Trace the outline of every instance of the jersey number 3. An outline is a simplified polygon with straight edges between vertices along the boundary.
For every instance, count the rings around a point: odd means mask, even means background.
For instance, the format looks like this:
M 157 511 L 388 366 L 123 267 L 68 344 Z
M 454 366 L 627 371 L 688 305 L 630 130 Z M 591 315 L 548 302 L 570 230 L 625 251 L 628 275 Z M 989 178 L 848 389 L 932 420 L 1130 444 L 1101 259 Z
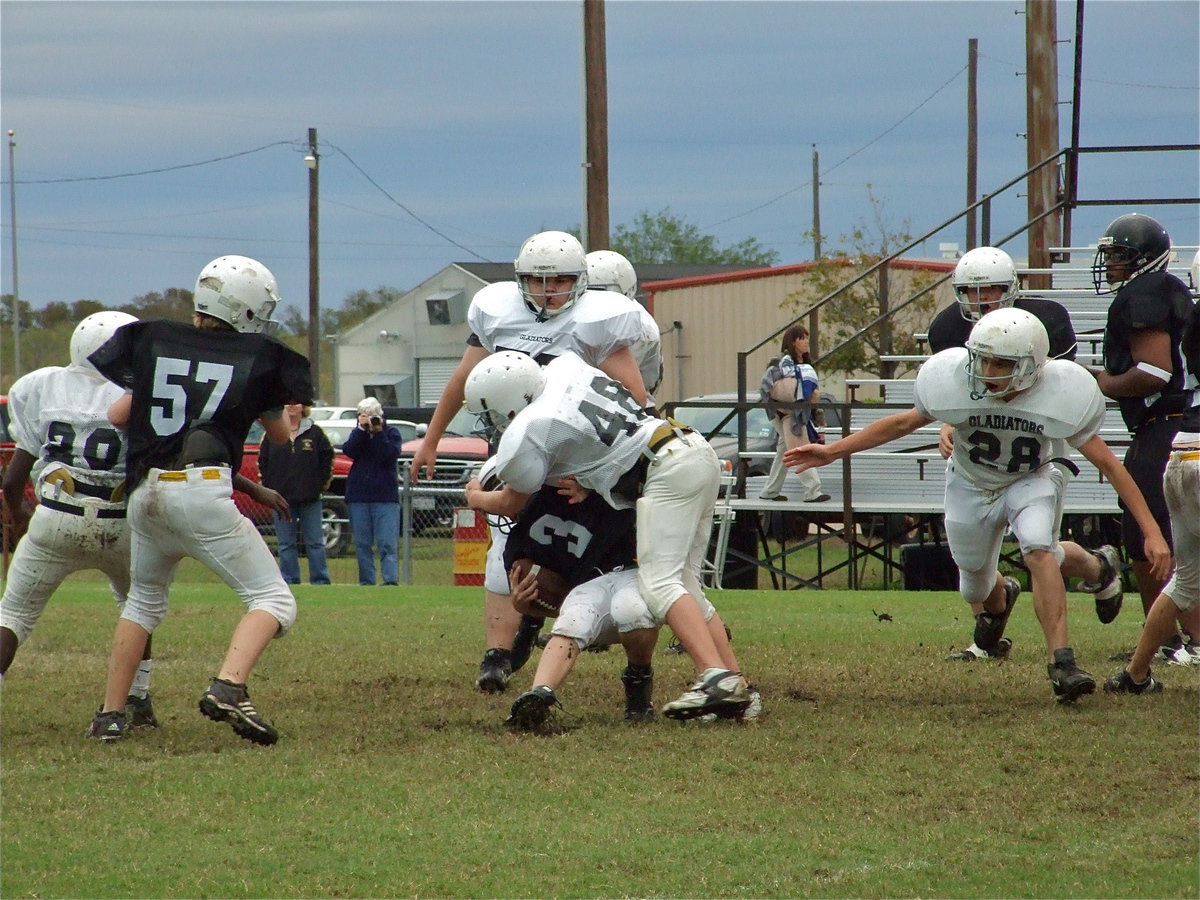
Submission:
M 231 365 L 208 362 L 200 362 L 168 357 L 161 357 L 156 360 L 153 383 L 150 417 L 151 425 L 157 435 L 166 436 L 178 433 L 188 425 L 188 408 L 189 394 L 200 400 L 207 385 L 208 392 L 202 408 L 194 418 L 197 422 L 210 420 L 225 396 L 233 379 L 234 369 Z

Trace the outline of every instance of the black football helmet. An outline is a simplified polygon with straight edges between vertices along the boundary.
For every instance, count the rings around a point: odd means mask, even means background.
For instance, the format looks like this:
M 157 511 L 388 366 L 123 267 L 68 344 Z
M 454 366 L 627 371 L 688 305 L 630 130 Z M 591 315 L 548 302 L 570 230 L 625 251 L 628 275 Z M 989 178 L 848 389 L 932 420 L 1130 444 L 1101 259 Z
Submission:
M 1110 223 L 1099 240 L 1092 267 L 1093 284 L 1098 294 L 1114 293 L 1138 275 L 1166 268 L 1172 244 L 1168 232 L 1157 220 L 1143 214 L 1133 213 L 1120 216 Z M 1108 268 L 1111 264 L 1124 268 L 1123 276 L 1117 281 L 1109 281 Z

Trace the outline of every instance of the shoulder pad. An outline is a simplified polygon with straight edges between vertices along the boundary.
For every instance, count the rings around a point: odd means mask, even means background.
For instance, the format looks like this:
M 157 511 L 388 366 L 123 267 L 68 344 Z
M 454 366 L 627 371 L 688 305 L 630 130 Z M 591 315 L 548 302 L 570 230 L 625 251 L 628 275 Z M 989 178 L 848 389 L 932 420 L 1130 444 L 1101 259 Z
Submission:
M 936 354 L 925 362 L 919 370 L 914 388 L 914 402 L 919 411 L 924 415 L 937 419 L 941 418 L 940 413 L 963 407 L 969 396 L 966 373 L 968 351 L 962 347 L 952 347 Z

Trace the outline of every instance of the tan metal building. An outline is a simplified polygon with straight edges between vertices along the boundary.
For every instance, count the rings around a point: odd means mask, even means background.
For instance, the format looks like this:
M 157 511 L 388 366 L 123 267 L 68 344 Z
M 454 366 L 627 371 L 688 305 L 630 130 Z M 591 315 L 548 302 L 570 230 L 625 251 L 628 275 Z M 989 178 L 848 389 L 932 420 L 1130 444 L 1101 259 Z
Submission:
M 665 379 L 655 395 L 660 405 L 702 394 L 732 392 L 737 390 L 737 355 L 795 321 L 795 313 L 820 299 L 813 285 L 814 262 L 642 283 L 645 302 L 661 329 Z M 892 296 L 898 302 L 910 295 L 909 288 L 917 272 L 940 276 L 954 270 L 954 260 L 896 260 L 888 266 Z M 779 353 L 778 336 L 748 357 L 747 374 L 751 396 L 757 396 L 757 382 L 769 359 Z M 824 392 L 844 399 L 844 372 L 820 372 Z M 931 315 L 903 320 L 897 327 L 923 334 Z M 948 281 L 936 289 L 934 296 L 938 310 L 954 301 Z M 862 271 L 847 261 L 846 282 Z M 874 372 L 855 372 L 858 377 L 875 376 Z M 817 341 L 828 323 L 819 324 Z

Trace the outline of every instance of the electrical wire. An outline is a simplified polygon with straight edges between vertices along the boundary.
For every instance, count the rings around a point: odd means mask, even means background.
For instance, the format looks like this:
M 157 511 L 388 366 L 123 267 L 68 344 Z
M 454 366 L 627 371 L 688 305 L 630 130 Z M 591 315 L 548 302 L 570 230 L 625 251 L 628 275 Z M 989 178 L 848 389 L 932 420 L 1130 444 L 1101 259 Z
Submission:
M 283 145 L 294 145 L 295 141 L 278 141 L 260 147 L 206 160 L 147 170 L 109 175 L 68 178 L 30 180 L 20 179 L 16 180 L 15 184 L 51 184 L 89 182 L 122 179 L 169 172 L 207 165 L 257 153 L 270 148 Z
M 409 208 L 394 197 L 373 178 L 351 157 L 343 149 L 332 143 L 326 144 L 340 154 L 373 186 L 390 201 L 422 226 L 451 244 L 470 254 L 483 262 L 494 262 L 455 240 L 422 218 Z
M 818 178 L 826 176 L 856 156 L 877 143 L 930 102 L 958 78 L 968 67 L 964 65 L 930 95 L 884 131 L 828 168 L 818 174 Z M 767 207 L 811 185 L 813 180 L 809 180 L 786 191 L 761 204 L 750 209 L 705 226 L 705 229 L 712 228 L 751 214 Z

